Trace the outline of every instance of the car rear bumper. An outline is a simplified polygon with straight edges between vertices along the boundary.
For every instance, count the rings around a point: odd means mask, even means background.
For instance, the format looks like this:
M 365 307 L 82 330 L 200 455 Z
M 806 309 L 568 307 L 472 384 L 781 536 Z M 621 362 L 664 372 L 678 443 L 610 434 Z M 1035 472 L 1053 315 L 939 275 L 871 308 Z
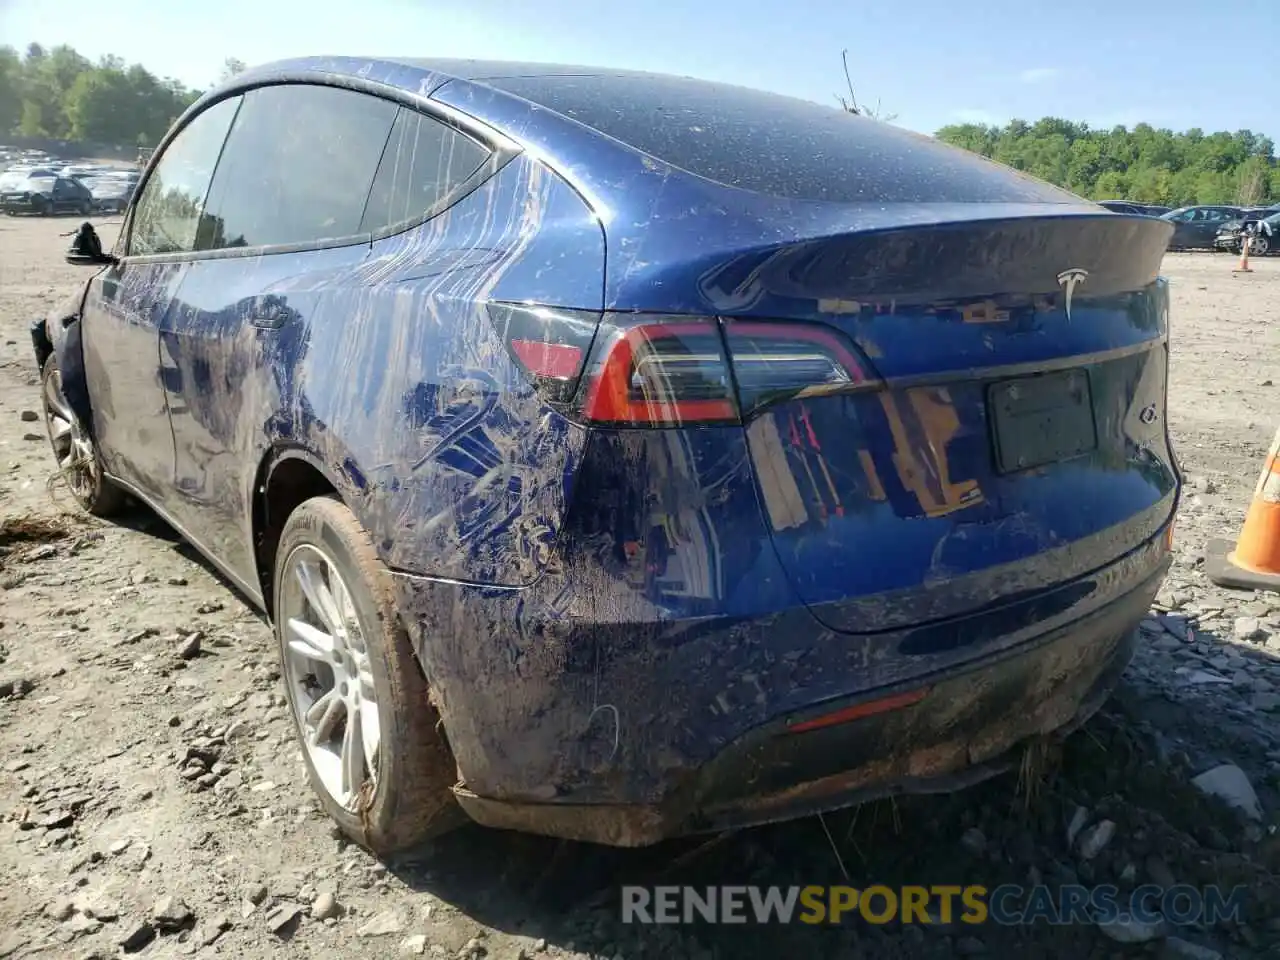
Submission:
M 1109 696 L 1133 654 L 1139 623 L 1164 578 L 1162 572 L 1108 608 L 1012 653 L 939 678 L 927 685 L 911 684 L 862 699 L 861 705 L 925 695 L 914 703 L 824 728 L 794 734 L 789 728 L 795 718 L 781 718 L 730 745 L 660 804 L 600 805 L 507 802 L 480 797 L 462 787 L 455 790 L 460 806 L 479 824 L 618 846 L 642 846 L 675 836 L 762 824 L 809 815 L 892 795 L 946 792 L 966 787 L 1008 770 L 1021 759 L 1017 749 L 1049 736 L 1063 737 L 1087 721 Z M 841 711 L 859 706 L 852 701 L 835 708 Z
M 796 683 L 792 649 L 807 647 L 831 675 L 847 672 L 830 633 L 822 631 L 805 610 L 780 616 L 757 631 L 752 624 L 717 636 L 715 648 L 755 649 L 782 635 L 792 642 L 754 660 L 751 675 L 728 670 L 708 655 L 683 660 L 660 646 L 620 668 L 637 695 L 630 700 L 610 680 L 620 666 L 599 661 L 600 647 L 587 642 L 576 657 L 549 635 L 524 645 L 497 632 L 498 621 L 485 616 L 476 632 L 461 607 L 418 578 L 398 577 L 403 612 L 428 671 L 459 767 L 458 802 L 473 819 L 486 825 L 619 846 L 642 846 L 673 836 L 794 818 L 894 794 L 950 791 L 1002 772 L 1015 761 L 1017 746 L 1074 729 L 1096 711 L 1116 683 L 1133 653 L 1136 632 L 1170 565 L 1164 535 L 1087 579 L 1105 595 L 1087 612 L 1067 618 L 1048 616 L 1028 638 L 986 656 L 847 696 L 828 697 L 826 680 Z M 495 665 L 480 676 L 441 668 L 485 633 Z M 791 728 L 835 713 L 872 711 L 887 704 L 894 707 L 802 733 Z M 557 676 L 559 687 L 535 703 L 521 686 L 542 677 Z M 494 675 L 506 676 L 506 691 L 492 689 Z M 987 616 L 995 631 L 1008 609 Z

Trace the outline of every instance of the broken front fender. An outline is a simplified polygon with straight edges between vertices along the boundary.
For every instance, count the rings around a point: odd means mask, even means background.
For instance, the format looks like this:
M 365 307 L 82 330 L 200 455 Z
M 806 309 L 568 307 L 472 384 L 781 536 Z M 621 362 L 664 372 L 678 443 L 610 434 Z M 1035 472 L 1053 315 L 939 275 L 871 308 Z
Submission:
M 30 330 L 38 370 L 42 372 L 50 356 L 56 357 L 61 377 L 64 396 L 84 426 L 91 429 L 93 421 L 83 359 L 81 318 L 83 305 L 89 284 L 88 280 L 77 292 L 68 297 L 44 318 L 33 323 Z

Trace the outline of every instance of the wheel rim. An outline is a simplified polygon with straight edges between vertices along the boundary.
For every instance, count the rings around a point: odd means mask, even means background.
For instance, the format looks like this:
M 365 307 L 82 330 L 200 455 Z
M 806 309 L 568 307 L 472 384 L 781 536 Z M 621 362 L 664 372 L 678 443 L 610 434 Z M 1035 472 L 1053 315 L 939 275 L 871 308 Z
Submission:
M 59 468 L 74 496 L 84 503 L 91 498 L 97 482 L 97 461 L 92 441 L 81 427 L 79 420 L 69 406 L 62 391 L 60 371 L 54 370 L 46 380 L 44 388 L 44 406 L 48 433 Z
M 303 544 L 291 552 L 284 567 L 277 618 L 281 635 L 283 672 L 303 746 L 326 792 L 342 807 L 355 811 L 360 792 L 376 789 L 380 752 L 380 719 L 367 645 L 349 590 L 332 559 L 315 545 Z
M 1265 255 L 1268 251 L 1269 247 L 1269 243 L 1267 238 L 1263 236 L 1253 236 L 1250 241 L 1250 251 L 1251 255 Z

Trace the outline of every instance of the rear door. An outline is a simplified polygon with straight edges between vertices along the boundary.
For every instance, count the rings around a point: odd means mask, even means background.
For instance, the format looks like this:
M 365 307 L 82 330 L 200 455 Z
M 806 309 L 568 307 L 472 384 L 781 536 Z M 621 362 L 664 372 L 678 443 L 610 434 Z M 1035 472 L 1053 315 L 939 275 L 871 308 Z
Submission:
M 173 472 L 173 442 L 159 360 L 159 331 L 171 307 L 194 246 L 205 197 L 224 140 L 239 105 L 239 97 L 217 103 L 196 116 L 169 144 L 151 172 L 120 236 L 119 260 L 90 283 L 82 321 L 86 373 L 93 402 L 96 436 L 108 470 L 163 506 L 171 499 Z
M 1218 232 L 1225 223 L 1239 217 L 1242 211 L 1237 208 L 1223 207 L 1201 207 L 1194 221 L 1192 221 L 1191 245 L 1196 247 L 1209 248 L 1213 246 Z
M 53 183 L 52 196 L 54 212 L 65 212 L 78 210 L 84 199 L 78 184 L 72 179 L 65 177 L 57 177 Z
M 256 471 L 274 433 L 288 443 L 304 431 L 307 401 L 295 393 L 295 373 L 304 360 L 318 319 L 340 325 L 360 312 L 355 301 L 356 270 L 369 254 L 370 236 L 361 223 L 372 182 L 398 110 L 394 103 L 337 87 L 291 84 L 259 88 L 246 94 L 214 175 L 194 257 L 182 280 L 177 306 L 163 318 L 160 348 L 172 418 L 174 513 L 192 535 L 250 584 L 256 580 L 250 528 L 250 498 Z
M 1174 249 L 1183 249 L 1196 246 L 1199 228 L 1198 223 L 1203 214 L 1203 208 L 1192 207 L 1174 213 L 1167 219 L 1174 224 L 1175 229 L 1170 241 L 1170 247 Z

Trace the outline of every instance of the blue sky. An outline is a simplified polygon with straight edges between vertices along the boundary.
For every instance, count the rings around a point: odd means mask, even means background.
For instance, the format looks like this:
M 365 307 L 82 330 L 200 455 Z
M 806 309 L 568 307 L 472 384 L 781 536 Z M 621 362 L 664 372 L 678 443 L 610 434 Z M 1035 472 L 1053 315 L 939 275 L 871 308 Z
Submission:
M 843 85 L 840 51 L 848 47 L 858 96 L 898 114 L 898 123 L 929 134 L 943 124 L 966 121 L 992 122 L 1055 115 L 1103 126 L 1144 121 L 1177 129 L 1255 129 L 1280 140 L 1280 97 L 1276 97 L 1276 52 L 1280 47 L 1280 0 L 899 0 L 861 3 L 856 0 L 648 0 L 626 4 L 608 0 L 268 0 L 59 2 L 44 0 L 0 0 L 0 43 L 68 43 L 92 57 L 111 52 L 194 86 L 209 86 L 229 55 L 253 63 L 289 56 L 322 53 L 479 57 L 625 66 L 735 82 L 831 104 Z

